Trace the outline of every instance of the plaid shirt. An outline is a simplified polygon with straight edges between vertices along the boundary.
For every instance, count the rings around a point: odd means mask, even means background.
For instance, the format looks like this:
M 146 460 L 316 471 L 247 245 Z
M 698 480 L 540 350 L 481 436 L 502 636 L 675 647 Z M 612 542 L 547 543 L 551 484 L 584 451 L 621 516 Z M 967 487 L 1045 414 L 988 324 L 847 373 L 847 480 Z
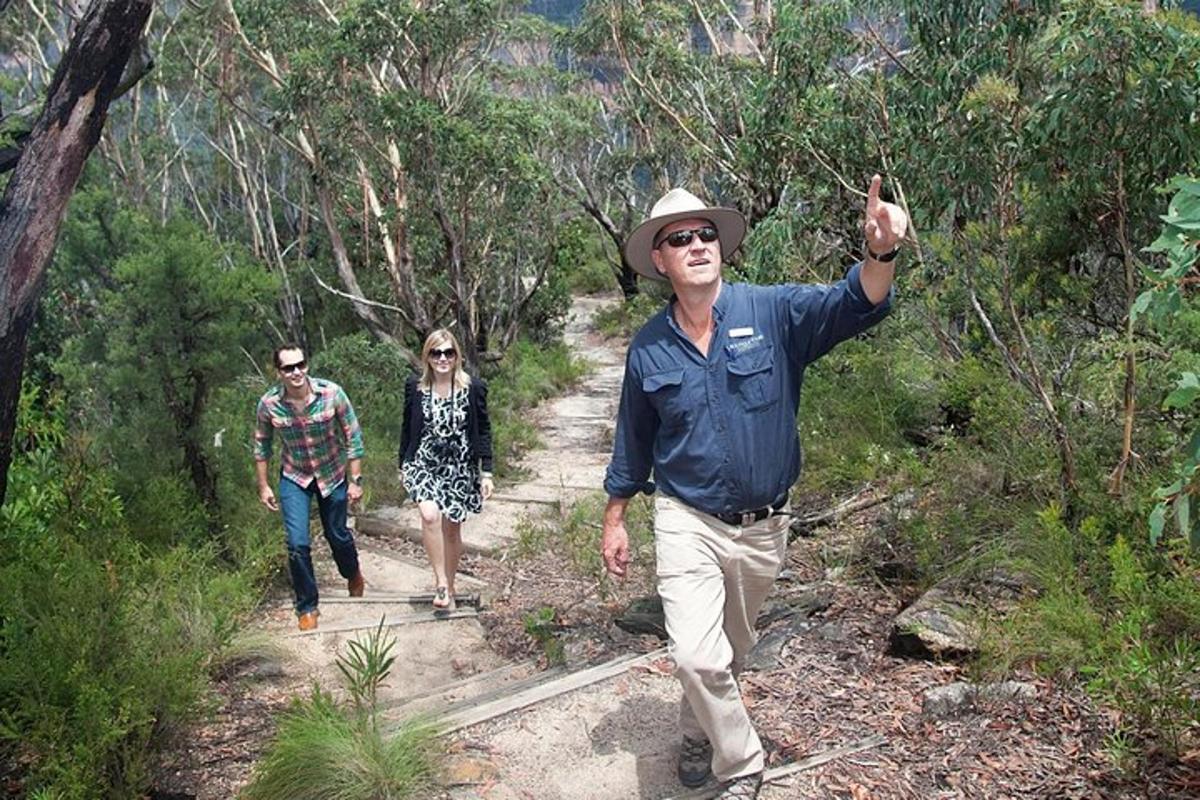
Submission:
M 254 444 L 254 456 L 257 461 L 270 461 L 273 437 L 277 429 L 281 440 L 281 472 L 284 477 L 303 487 L 308 486 L 315 477 L 321 497 L 326 497 L 345 480 L 346 460 L 362 458 L 364 453 L 361 430 L 352 406 L 343 389 L 336 384 L 322 379 L 309 378 L 313 399 L 304 411 L 298 413 L 286 399 L 283 384 L 277 385 L 263 395 L 257 406 L 257 421 Z

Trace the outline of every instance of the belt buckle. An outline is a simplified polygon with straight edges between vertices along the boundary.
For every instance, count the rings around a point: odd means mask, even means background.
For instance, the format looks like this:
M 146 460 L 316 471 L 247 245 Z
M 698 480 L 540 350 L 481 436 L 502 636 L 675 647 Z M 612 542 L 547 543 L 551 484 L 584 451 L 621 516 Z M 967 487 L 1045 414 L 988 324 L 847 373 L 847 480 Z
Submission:
M 741 526 L 744 527 L 750 526 L 756 522 L 756 513 L 753 511 L 746 511 L 741 513 Z

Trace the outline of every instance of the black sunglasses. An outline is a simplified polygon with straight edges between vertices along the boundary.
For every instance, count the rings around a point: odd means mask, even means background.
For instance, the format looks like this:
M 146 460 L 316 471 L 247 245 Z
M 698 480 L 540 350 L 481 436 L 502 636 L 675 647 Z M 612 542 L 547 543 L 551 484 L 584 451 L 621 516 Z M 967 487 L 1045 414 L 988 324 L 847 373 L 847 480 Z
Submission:
M 443 358 L 448 359 L 453 359 L 456 355 L 456 349 L 452 348 L 438 349 L 430 349 L 429 354 L 431 359 L 436 360 Z
M 674 231 L 667 235 L 656 244 L 656 248 L 665 243 L 674 248 L 681 248 L 690 244 L 693 240 L 693 236 L 698 236 L 701 242 L 710 243 L 716 240 L 720 234 L 714 226 L 704 226 L 699 228 Z
M 277 368 L 284 374 L 290 374 L 294 372 L 301 371 L 305 369 L 307 365 L 306 359 L 291 364 L 281 365 Z

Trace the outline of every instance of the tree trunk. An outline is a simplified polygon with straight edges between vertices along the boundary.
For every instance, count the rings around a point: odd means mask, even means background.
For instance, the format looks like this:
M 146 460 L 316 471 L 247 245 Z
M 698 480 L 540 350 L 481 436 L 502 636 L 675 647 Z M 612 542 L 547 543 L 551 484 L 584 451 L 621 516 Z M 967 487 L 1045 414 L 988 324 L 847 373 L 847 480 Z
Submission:
M 99 139 L 108 109 L 150 13 L 153 0 L 94 0 L 80 23 L 48 89 L 46 106 L 25 142 L 0 204 L 0 365 L 0 444 L 0 504 L 5 497 L 27 339 L 63 215 L 87 158 Z

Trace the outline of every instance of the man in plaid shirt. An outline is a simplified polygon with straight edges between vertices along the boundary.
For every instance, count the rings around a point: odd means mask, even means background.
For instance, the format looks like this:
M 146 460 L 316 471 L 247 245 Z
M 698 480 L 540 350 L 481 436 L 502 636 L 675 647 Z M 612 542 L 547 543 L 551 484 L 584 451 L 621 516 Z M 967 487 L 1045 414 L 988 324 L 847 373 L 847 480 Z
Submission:
M 362 597 L 364 584 L 353 537 L 346 525 L 347 507 L 362 497 L 361 459 L 364 453 L 361 432 L 353 407 L 341 387 L 329 381 L 308 377 L 305 353 L 299 345 L 289 343 L 277 348 L 273 358 L 281 382 L 264 394 L 258 404 L 254 448 L 260 502 L 273 512 L 282 509 L 292 581 L 300 630 L 311 630 L 317 628 L 318 592 L 311 558 L 309 518 L 312 497 L 316 498 L 325 536 L 341 575 L 348 580 L 349 596 Z M 268 480 L 268 464 L 276 431 L 281 441 L 281 469 L 278 504 Z

